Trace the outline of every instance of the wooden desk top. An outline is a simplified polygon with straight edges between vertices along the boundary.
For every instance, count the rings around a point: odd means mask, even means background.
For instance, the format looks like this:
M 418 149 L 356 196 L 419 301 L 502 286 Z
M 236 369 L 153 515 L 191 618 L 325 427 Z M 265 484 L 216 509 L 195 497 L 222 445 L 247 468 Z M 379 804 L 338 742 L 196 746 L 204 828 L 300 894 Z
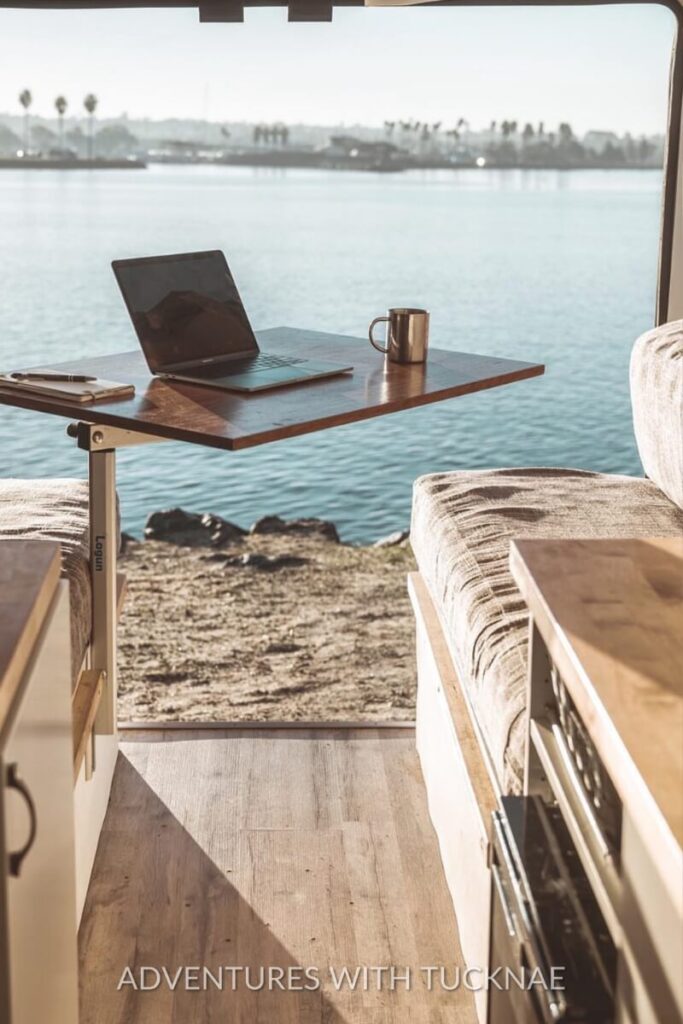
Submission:
M 58 584 L 60 573 L 60 553 L 58 543 L 37 540 L 9 539 L 0 541 L 0 735 L 11 708 L 38 635 Z
M 658 865 L 662 867 L 676 898 L 680 900 L 683 875 L 683 539 L 529 541 L 514 542 L 511 554 L 511 571 L 624 804 Z
M 52 365 L 51 369 L 90 373 L 108 379 L 136 384 L 135 397 L 84 405 L 0 388 L 0 403 L 208 446 L 235 450 L 406 409 L 541 375 L 544 366 L 499 358 L 433 349 L 426 364 L 405 365 L 387 364 L 365 340 L 287 328 L 276 328 L 258 333 L 259 342 L 265 351 L 353 364 L 353 374 L 247 395 L 194 384 L 164 381 L 151 377 L 141 351 L 78 360 Z

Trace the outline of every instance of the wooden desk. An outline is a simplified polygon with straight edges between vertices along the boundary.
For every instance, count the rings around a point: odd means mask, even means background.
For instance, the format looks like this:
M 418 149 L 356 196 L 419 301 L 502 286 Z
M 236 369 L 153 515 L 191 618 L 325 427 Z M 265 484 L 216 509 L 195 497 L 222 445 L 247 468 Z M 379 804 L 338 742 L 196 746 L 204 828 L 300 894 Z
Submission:
M 87 373 L 136 385 L 136 396 L 89 406 L 0 388 L 0 403 L 111 426 L 150 435 L 231 450 L 240 449 L 411 408 L 541 375 L 545 371 L 542 365 L 458 352 L 431 350 L 427 364 L 400 365 L 385 362 L 365 340 L 287 328 L 275 328 L 257 334 L 263 350 L 354 365 L 353 373 L 248 395 L 205 386 L 160 380 L 151 376 L 140 350 L 51 365 L 50 369 Z
M 544 366 L 505 359 L 432 349 L 425 365 L 401 365 L 385 362 L 366 340 L 278 327 L 257 334 L 264 351 L 353 364 L 354 373 L 247 395 L 215 388 L 152 378 L 140 351 L 53 364 L 49 369 L 96 374 L 102 378 L 136 384 L 135 396 L 84 406 L 54 398 L 0 388 L 0 403 L 83 421 L 70 431 L 89 456 L 91 569 L 93 586 L 93 620 L 92 669 L 105 673 L 105 690 L 98 713 L 96 732 L 110 735 L 116 731 L 116 570 L 117 548 L 115 472 L 116 448 L 163 440 L 176 440 L 229 450 L 236 450 L 403 410 L 541 375 Z
M 512 543 L 511 570 L 532 614 L 529 744 L 526 786 L 531 791 L 542 790 L 547 780 L 562 807 L 563 796 L 555 791 L 558 784 L 568 791 L 580 834 L 576 841 L 591 865 L 596 864 L 595 881 L 604 902 L 603 911 L 628 966 L 632 991 L 623 997 L 633 1008 L 621 1019 L 672 1023 L 683 1019 L 683 763 L 683 538 L 677 539 L 571 540 L 529 540 Z M 544 721 L 554 703 L 548 679 L 557 672 L 621 801 L 621 847 L 614 859 L 595 843 L 594 828 L 571 791 L 571 772 L 563 772 L 561 757 L 553 765 L 553 734 Z

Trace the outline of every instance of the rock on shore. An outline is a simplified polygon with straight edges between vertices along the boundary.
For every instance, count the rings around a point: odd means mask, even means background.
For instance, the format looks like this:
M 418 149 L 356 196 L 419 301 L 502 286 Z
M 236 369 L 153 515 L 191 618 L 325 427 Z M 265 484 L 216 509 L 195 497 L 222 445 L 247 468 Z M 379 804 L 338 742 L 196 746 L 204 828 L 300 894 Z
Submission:
M 275 516 L 260 520 L 247 532 L 212 515 L 184 519 L 172 510 L 149 517 L 147 535 L 165 533 L 171 540 L 146 539 L 142 544 L 129 538 L 120 563 L 129 580 L 120 633 L 120 712 L 122 720 L 409 720 L 414 717 L 415 683 L 413 620 L 406 589 L 406 574 L 415 567 L 405 534 L 392 535 L 384 544 L 361 547 L 340 543 L 334 524 L 316 520 L 284 521 Z

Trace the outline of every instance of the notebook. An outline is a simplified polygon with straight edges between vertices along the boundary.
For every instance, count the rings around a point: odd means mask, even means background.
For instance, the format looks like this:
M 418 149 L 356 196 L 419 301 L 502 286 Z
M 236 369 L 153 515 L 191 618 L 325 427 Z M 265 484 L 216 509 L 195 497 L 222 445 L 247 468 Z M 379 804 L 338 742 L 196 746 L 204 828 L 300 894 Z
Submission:
M 91 382 L 27 381 L 16 380 L 5 374 L 0 374 L 0 386 L 50 397 L 65 399 L 80 404 L 99 401 L 110 398 L 128 397 L 135 394 L 135 385 L 100 379 Z M 35 373 L 41 370 L 31 368 L 31 372 Z

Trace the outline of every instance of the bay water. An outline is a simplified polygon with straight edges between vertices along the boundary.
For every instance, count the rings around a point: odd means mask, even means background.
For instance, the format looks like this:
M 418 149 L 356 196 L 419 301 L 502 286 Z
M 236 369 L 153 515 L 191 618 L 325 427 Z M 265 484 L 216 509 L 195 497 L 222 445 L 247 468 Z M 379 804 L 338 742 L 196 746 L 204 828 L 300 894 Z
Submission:
M 121 451 L 117 462 L 123 527 L 139 536 L 150 511 L 175 505 L 216 513 L 246 526 L 262 515 L 317 516 L 334 519 L 344 540 L 365 543 L 409 524 L 412 481 L 420 474 L 457 469 L 533 465 L 581 467 L 609 472 L 642 473 L 632 433 L 627 364 L 634 339 L 653 324 L 662 179 L 658 171 L 455 171 L 382 174 L 195 166 L 154 166 L 142 171 L 0 171 L 0 365 L 1 369 L 136 348 L 137 343 L 110 268 L 112 258 L 213 248 L 224 249 L 255 329 L 284 325 L 363 336 L 370 320 L 391 305 L 421 305 L 431 311 L 431 346 L 546 363 L 546 377 L 234 454 L 172 443 Z M 86 476 L 86 458 L 65 435 L 66 420 L 0 406 L 0 477 Z

